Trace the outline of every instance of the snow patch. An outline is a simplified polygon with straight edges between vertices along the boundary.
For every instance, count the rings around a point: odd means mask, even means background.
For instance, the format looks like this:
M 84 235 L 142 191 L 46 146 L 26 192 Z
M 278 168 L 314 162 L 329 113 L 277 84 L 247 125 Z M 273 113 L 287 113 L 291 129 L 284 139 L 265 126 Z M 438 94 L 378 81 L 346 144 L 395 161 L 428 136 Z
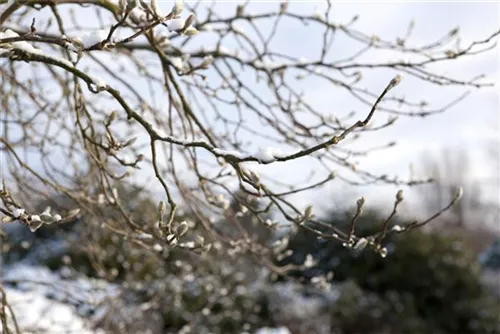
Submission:
M 25 41 L 20 41 L 18 42 L 13 42 L 9 44 L 11 44 L 13 49 L 17 49 L 36 54 L 41 54 L 44 52 L 43 51 L 32 46 L 32 45 Z M 19 37 L 20 35 L 13 31 L 9 29 L 8 29 L 4 32 L 0 32 L 0 39 L 8 38 L 12 38 Z
M 92 31 L 87 33 L 80 37 L 74 37 L 74 39 L 82 44 L 85 49 L 89 48 L 99 43 L 107 38 L 109 34 L 109 30 L 105 29 L 99 29 L 101 30 Z
M 259 161 L 269 163 L 274 161 L 278 158 L 282 158 L 288 156 L 278 148 L 269 147 L 265 147 L 267 148 L 259 148 L 259 149 L 253 156 L 259 160 Z
M 103 303 L 107 297 L 118 295 L 118 291 L 111 285 L 103 281 L 80 278 L 72 280 L 66 280 L 46 268 L 23 265 L 17 265 L 5 268 L 3 275 L 8 302 L 13 308 L 14 313 L 23 333 L 80 333 L 87 334 L 105 332 L 92 329 L 89 321 L 83 318 L 85 311 L 99 311 L 99 305 Z M 11 282 L 16 283 L 15 287 L 11 286 Z
M 179 19 L 172 19 L 166 22 L 165 23 L 170 31 L 176 31 L 180 30 L 184 27 L 185 23 L 185 20 L 181 18 L 177 18 Z
M 290 330 L 288 328 L 284 327 L 274 328 L 265 327 L 258 330 L 257 330 L 256 334 L 291 334 Z
M 245 157 L 246 156 L 242 153 L 238 151 L 232 150 L 225 150 L 217 148 L 216 148 L 213 150 L 215 154 L 219 155 L 228 156 L 226 155 L 237 157 L 235 158 L 244 159 Z

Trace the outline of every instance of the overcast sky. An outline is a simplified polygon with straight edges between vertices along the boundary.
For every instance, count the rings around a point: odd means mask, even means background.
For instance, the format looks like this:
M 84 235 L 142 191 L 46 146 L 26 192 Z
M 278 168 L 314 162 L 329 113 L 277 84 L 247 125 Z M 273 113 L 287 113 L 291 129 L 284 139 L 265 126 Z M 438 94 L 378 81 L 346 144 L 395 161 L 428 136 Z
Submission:
M 499 101 L 496 89 L 487 88 L 479 90 L 471 89 L 471 94 L 463 101 L 444 113 L 425 118 L 401 118 L 393 127 L 365 135 L 358 145 L 373 147 L 397 140 L 397 146 L 360 161 L 360 167 L 374 173 L 393 173 L 407 178 L 411 162 L 419 170 L 419 161 L 425 152 L 433 152 L 437 157 L 444 148 L 466 148 L 474 159 L 469 177 L 480 179 L 490 179 L 499 172 L 495 170 L 499 157 L 485 156 L 484 143 L 495 140 L 498 146 L 499 122 Z M 458 26 L 460 30 L 462 45 L 467 45 L 473 41 L 483 39 L 499 28 L 499 5 L 495 3 L 407 2 L 390 2 L 380 3 L 351 1 L 347 3 L 334 3 L 331 16 L 332 21 L 347 22 L 356 14 L 359 18 L 353 27 L 360 31 L 380 36 L 386 39 L 395 39 L 404 34 L 410 21 L 415 20 L 415 26 L 409 44 L 417 46 L 436 39 Z M 332 194 L 342 193 L 341 200 L 354 203 L 360 194 L 366 196 L 367 204 L 374 203 L 390 208 L 397 188 L 378 186 L 374 188 L 353 189 L 347 193 L 336 182 L 316 193 L 308 193 L 296 199 L 305 206 L 324 198 L 332 198 Z M 467 79 L 482 73 L 492 82 L 498 80 L 499 53 L 498 48 L 487 53 L 456 62 L 440 63 L 442 73 L 449 73 L 458 78 Z M 309 59 L 311 50 L 317 50 L 322 36 L 305 26 L 288 24 L 282 27 L 275 39 L 275 49 L 279 48 L 281 52 L 290 52 L 297 57 L 299 50 Z M 430 85 L 423 85 L 411 78 L 404 78 L 396 93 L 414 100 L 425 99 L 435 106 L 443 106 L 465 91 L 464 87 L 443 88 Z M 346 113 L 357 108 L 351 99 L 344 99 L 333 93 L 324 94 L 331 90 L 331 86 L 314 85 L 305 90 L 306 97 L 318 107 L 328 109 L 331 105 L 341 106 Z M 274 164 L 259 168 L 261 172 L 288 180 L 295 180 L 299 176 L 308 174 L 311 168 L 306 158 L 286 164 Z M 388 70 L 374 73 L 366 72 L 363 85 L 373 91 L 381 90 L 394 76 L 396 72 Z M 291 1 L 290 9 L 311 13 L 325 8 L 325 2 L 301 2 Z M 256 12 L 267 9 L 276 9 L 279 5 L 278 1 L 252 2 L 248 10 Z M 219 14 L 233 13 L 238 2 L 228 2 L 218 1 L 216 9 Z M 351 45 L 335 45 L 332 55 L 352 53 Z M 387 55 L 378 53 L 367 57 L 374 57 L 373 61 L 387 61 Z M 173 6 L 173 1 L 159 1 L 166 13 Z M 409 190 L 406 196 L 410 204 L 417 197 Z M 487 191 L 498 198 L 498 189 L 490 186 Z M 377 115 L 375 122 L 383 123 L 388 115 Z M 89 27 L 94 20 L 86 18 L 85 22 Z M 330 206 L 323 200 L 325 207 Z
M 362 160 L 360 167 L 375 173 L 384 173 L 388 171 L 407 177 L 409 173 L 409 166 L 412 162 L 418 172 L 421 166 L 420 159 L 427 151 L 438 157 L 444 148 L 457 149 L 466 148 L 473 158 L 470 178 L 490 179 L 497 174 L 498 157 L 486 156 L 484 149 L 484 143 L 494 141 L 498 144 L 499 122 L 499 101 L 496 87 L 478 90 L 470 89 L 471 94 L 463 101 L 445 113 L 425 118 L 400 118 L 395 126 L 366 136 L 359 145 L 378 146 L 396 139 L 397 146 Z M 360 15 L 354 27 L 359 31 L 368 32 L 387 38 L 395 38 L 404 34 L 410 21 L 415 20 L 415 26 L 409 44 L 417 46 L 432 41 L 458 26 L 460 30 L 462 45 L 485 38 L 500 27 L 498 5 L 494 3 L 391 2 L 381 3 L 351 2 L 333 4 L 332 21 L 346 22 L 355 15 Z M 498 48 L 488 53 L 456 62 L 440 63 L 442 73 L 450 73 L 456 77 L 466 79 L 481 73 L 486 74 L 489 81 L 494 82 L 498 79 Z M 397 89 L 396 93 L 417 100 L 422 98 L 437 106 L 444 105 L 467 89 L 459 87 L 445 88 L 420 84 L 411 78 L 405 78 Z M 288 34 L 294 38 L 277 39 L 284 49 L 297 54 L 297 50 L 316 50 L 319 40 L 305 27 L 289 26 L 281 36 Z M 390 210 L 392 195 L 398 189 L 391 187 L 378 187 L 369 189 L 356 189 L 341 199 L 354 202 L 359 193 L 367 197 L 367 202 L 385 206 Z M 307 162 L 300 160 L 285 166 L 279 164 L 260 168 L 275 176 L 292 179 L 300 175 L 306 175 L 310 169 Z M 305 94 L 318 105 L 331 106 L 340 102 L 334 94 L 324 94 L 328 87 L 313 86 Z M 389 70 L 385 73 L 367 74 L 364 83 L 367 88 L 374 89 L 383 86 L 395 75 Z M 303 196 L 304 205 L 322 198 L 328 198 L 333 193 L 339 193 L 339 184 L 334 183 L 319 192 L 309 194 L 313 199 Z M 292 2 L 291 9 L 312 12 L 325 7 L 323 2 Z M 277 6 L 276 2 L 259 2 L 248 8 L 255 10 Z M 222 10 L 234 11 L 234 3 L 221 3 L 217 6 Z M 352 110 L 351 100 L 341 100 L 346 111 Z M 498 197 L 498 188 L 488 187 L 488 193 Z M 409 204 L 415 194 L 408 190 L 407 196 Z M 383 54 L 377 54 L 378 59 L 387 61 Z M 348 54 L 353 50 L 337 50 Z M 388 116 L 382 115 L 383 122 Z

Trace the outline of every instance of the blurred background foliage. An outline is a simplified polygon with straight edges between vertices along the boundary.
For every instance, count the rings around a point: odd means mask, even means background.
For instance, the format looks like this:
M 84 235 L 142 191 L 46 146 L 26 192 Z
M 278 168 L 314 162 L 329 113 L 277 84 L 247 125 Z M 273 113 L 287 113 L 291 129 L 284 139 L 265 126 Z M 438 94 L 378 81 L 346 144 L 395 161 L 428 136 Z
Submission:
M 310 279 L 333 271 L 332 284 L 349 282 L 350 293 L 343 293 L 338 303 L 344 304 L 334 312 L 345 333 L 497 333 L 500 329 L 500 306 L 498 300 L 481 282 L 482 268 L 476 254 L 467 247 L 466 235 L 457 233 L 445 234 L 438 231 L 414 230 L 408 233 L 389 236 L 386 241 L 388 250 L 387 258 L 382 258 L 373 251 L 366 250 L 360 252 L 346 248 L 339 244 L 317 239 L 308 231 L 300 231 L 290 240 L 289 249 L 293 250 L 293 255 L 281 262 L 282 266 L 289 263 L 301 264 L 309 253 L 318 263 L 307 271 L 295 272 L 293 276 Z M 370 235 L 380 230 L 380 226 L 385 218 L 373 210 L 364 214 L 357 224 L 357 234 L 362 235 Z M 350 219 L 350 215 L 333 213 L 330 222 L 336 226 L 346 226 Z
M 214 245 L 208 253 L 200 254 L 174 248 L 156 252 L 140 247 L 132 241 L 118 236 L 102 226 L 103 221 L 111 222 L 118 213 L 107 207 L 105 212 L 96 204 L 94 216 L 84 216 L 72 224 L 46 226 L 32 233 L 24 226 L 4 226 L 6 234 L 2 243 L 3 265 L 8 266 L 20 263 L 48 267 L 66 279 L 85 276 L 102 279 L 120 287 L 124 293 L 110 302 L 119 305 L 139 306 L 128 312 L 107 311 L 94 320 L 95 325 L 112 333 L 138 333 L 147 327 L 151 333 L 253 333 L 260 328 L 285 326 L 294 333 L 500 333 L 500 289 L 499 285 L 500 241 L 495 231 L 481 223 L 481 216 L 462 213 L 483 212 L 491 209 L 492 203 L 481 200 L 467 201 L 467 197 L 460 208 L 425 228 L 401 234 L 389 234 L 384 242 L 388 250 L 387 258 L 383 258 L 371 250 L 355 251 L 335 242 L 319 239 L 303 229 L 296 230 L 278 255 L 269 250 L 269 260 L 277 266 L 302 265 L 309 256 L 315 263 L 306 269 L 292 271 L 284 277 L 265 269 L 254 257 L 244 252 L 229 253 L 225 247 L 206 232 L 194 215 L 184 211 L 181 217 L 195 233 Z M 248 236 L 262 245 L 271 246 L 281 234 L 257 223 L 250 215 L 242 214 L 235 201 L 228 207 L 230 220 L 214 222 L 217 230 L 232 230 L 236 218 L 248 232 Z M 157 205 L 148 191 L 136 186 L 123 186 L 117 190 L 129 200 L 125 204 L 137 220 L 153 221 L 157 214 Z M 363 213 L 356 226 L 356 236 L 368 236 L 378 231 L 387 214 L 372 210 Z M 331 210 L 323 218 L 342 230 L 347 230 L 355 208 L 344 210 Z M 50 206 L 57 212 L 73 206 L 70 199 L 58 197 L 47 199 L 35 204 L 37 211 Z M 436 191 L 422 192 L 424 202 L 435 204 L 431 196 L 445 196 L 449 182 L 436 182 L 448 185 Z M 398 216 L 390 223 L 403 225 L 408 222 L 404 216 Z M 257 204 L 242 195 L 238 199 L 256 208 Z M 95 310 L 86 316 L 94 316 Z

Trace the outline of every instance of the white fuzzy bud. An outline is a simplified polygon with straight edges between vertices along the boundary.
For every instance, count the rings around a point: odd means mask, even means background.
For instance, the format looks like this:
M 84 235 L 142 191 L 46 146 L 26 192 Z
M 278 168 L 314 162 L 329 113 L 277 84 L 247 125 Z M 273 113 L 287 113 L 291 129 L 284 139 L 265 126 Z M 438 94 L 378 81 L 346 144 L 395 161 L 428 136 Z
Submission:
M 191 249 L 195 248 L 195 243 L 192 241 L 188 241 L 190 242 L 187 242 L 183 244 L 179 245 L 184 247 L 187 248 Z
M 153 13 L 159 17 L 163 17 L 164 16 L 161 10 L 158 5 L 158 1 L 156 0 L 151 0 L 151 8 Z
M 364 249 L 367 245 L 368 244 L 368 240 L 365 238 L 359 238 L 357 242 L 356 243 L 353 248 L 356 250 L 360 250 Z
M 314 266 L 315 264 L 313 256 L 310 254 L 309 253 L 306 257 L 304 264 L 305 267 L 309 268 Z
M 138 6 L 138 0 L 130 0 L 126 1 L 128 2 L 126 10 L 128 11 L 132 11 L 134 9 Z
M 189 228 L 187 223 L 188 222 L 184 221 L 180 223 L 176 230 L 177 237 L 181 237 L 185 234 L 186 234 Z
M 313 208 L 311 205 L 309 206 L 305 209 L 304 218 L 304 220 L 306 220 L 310 219 L 314 217 L 314 213 Z
M 161 220 L 163 217 L 166 211 L 166 203 L 164 201 L 160 201 L 159 206 L 159 219 Z
M 357 205 L 358 209 L 360 209 L 364 206 L 365 202 L 365 201 L 364 197 L 362 197 L 357 200 Z
M 205 246 L 204 245 L 204 241 L 205 243 L 204 237 L 198 235 L 196 238 L 196 242 L 198 246 L 199 245 L 201 247 Z
M 200 32 L 197 29 L 192 26 L 190 26 L 186 28 L 183 32 L 184 35 L 187 36 L 193 36 L 198 34 Z
M 388 87 L 388 89 L 391 89 L 395 87 L 401 82 L 402 78 L 403 78 L 401 74 L 397 74 L 391 81 Z
M 175 3 L 174 7 L 172 9 L 172 13 L 174 17 L 175 17 L 181 14 L 184 8 L 184 5 L 183 0 L 177 0 Z
M 399 225 L 394 225 L 391 230 L 395 232 L 399 232 L 404 231 L 404 228 Z
M 453 198 L 453 202 L 457 202 L 462 198 L 463 194 L 463 188 L 461 187 L 459 187 L 455 193 Z
M 55 222 L 56 221 L 54 217 L 49 213 L 45 212 L 42 212 L 44 213 L 40 214 L 40 218 L 43 222 L 47 224 L 51 224 Z
M 141 233 L 137 235 L 137 239 L 144 240 L 152 240 L 153 238 L 153 236 L 151 234 L 147 233 Z
M 201 64 L 200 63 L 200 68 L 204 69 L 208 69 L 213 62 L 214 59 L 213 56 L 209 55 L 209 56 L 204 57 Z
M 403 196 L 403 190 L 399 190 L 396 195 L 396 199 L 398 203 L 399 202 L 403 201 L 404 197 Z
M 79 208 L 71 210 L 68 214 L 69 217 L 73 217 L 77 216 L 80 212 L 80 209 Z
M 125 147 L 129 146 L 133 144 L 137 141 L 137 136 L 134 137 L 125 142 L 125 144 L 123 144 L 123 147 Z
M 31 215 L 29 218 L 29 227 L 31 232 L 35 232 L 38 229 L 44 224 L 38 215 Z
M 110 123 L 111 123 L 116 120 L 118 116 L 118 112 L 117 111 L 113 111 L 110 115 L 108 121 Z

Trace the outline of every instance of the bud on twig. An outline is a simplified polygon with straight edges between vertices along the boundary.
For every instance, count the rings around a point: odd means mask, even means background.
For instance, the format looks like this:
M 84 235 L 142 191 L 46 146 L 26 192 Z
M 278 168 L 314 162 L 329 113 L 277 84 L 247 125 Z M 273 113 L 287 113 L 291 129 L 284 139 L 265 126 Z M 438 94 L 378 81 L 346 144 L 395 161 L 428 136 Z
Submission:
M 236 9 L 236 16 L 239 17 L 244 15 L 244 6 L 242 5 L 238 5 Z
M 137 139 L 137 136 L 134 137 L 130 139 L 122 145 L 124 146 L 122 147 L 126 147 L 131 145 L 135 143 Z
M 378 251 L 381 257 L 384 258 L 386 257 L 388 252 L 386 247 L 383 247 Z
M 129 12 L 136 8 L 138 5 L 138 0 L 128 0 L 127 7 L 126 6 L 126 11 Z
M 110 124 L 116 120 L 118 116 L 118 112 L 117 111 L 113 111 L 110 115 L 108 119 L 108 123 Z
M 205 242 L 204 237 L 198 235 L 196 238 L 196 243 L 198 247 L 203 247 Z
M 402 79 L 402 75 L 400 73 L 393 78 L 388 86 L 388 90 L 389 90 L 395 87 L 400 83 Z
M 56 220 L 50 213 L 44 212 L 45 213 L 41 213 L 39 217 L 45 224 L 49 224 L 49 225 L 55 222 Z
M 178 238 L 182 237 L 185 233 L 186 234 L 189 228 L 187 223 L 188 222 L 184 221 L 182 222 L 181 222 L 179 226 L 178 226 L 176 230 L 176 234 Z
M 195 19 L 195 15 L 194 13 L 190 13 L 190 14 L 186 20 L 182 29 L 182 30 L 186 30 L 189 26 L 191 26 Z
M 394 225 L 391 230 L 395 232 L 400 232 L 404 231 L 404 228 L 399 225 Z
M 43 223 L 39 216 L 37 215 L 32 215 L 28 217 L 28 222 L 29 228 L 31 232 L 34 232 L 40 228 L 43 224 Z
M 151 0 L 151 8 L 153 13 L 159 17 L 162 17 L 163 15 L 163 14 L 160 9 L 158 5 L 157 0 Z
M 453 199 L 453 203 L 456 203 L 457 202 L 462 198 L 463 194 L 463 188 L 461 187 L 459 187 L 455 193 Z
M 358 210 L 361 210 L 363 207 L 365 203 L 365 201 L 364 197 L 361 197 L 359 200 L 358 198 L 357 205 Z
M 282 14 L 286 13 L 286 12 L 288 8 L 288 0 L 286 0 L 280 4 L 280 14 Z
M 355 245 L 354 245 L 353 249 L 356 250 L 361 250 L 365 248 L 368 243 L 368 240 L 365 238 L 359 238 Z
M 396 195 L 396 200 L 398 203 L 402 201 L 403 201 L 404 197 L 403 196 L 403 190 L 400 189 L 400 191 L 399 189 Z
M 158 209 L 158 222 L 161 222 L 163 219 L 164 215 L 166 211 L 166 205 L 164 201 L 160 201 Z
M 449 32 L 449 36 L 456 36 L 454 35 L 458 34 L 459 30 L 459 27 L 457 27 L 453 29 Z
M 72 218 L 77 216 L 80 212 L 80 210 L 81 209 L 78 208 L 74 209 L 70 211 L 69 210 L 68 217 Z
M 183 0 L 177 0 L 175 3 L 174 7 L 172 9 L 172 13 L 174 17 L 175 17 L 181 14 L 184 8 L 184 5 Z
M 208 69 L 213 62 L 214 59 L 213 56 L 209 55 L 209 56 L 204 57 L 201 64 L 200 63 L 200 68 L 204 69 Z
M 304 214 L 304 221 L 308 220 L 314 217 L 314 213 L 313 208 L 311 205 L 307 207 Z

